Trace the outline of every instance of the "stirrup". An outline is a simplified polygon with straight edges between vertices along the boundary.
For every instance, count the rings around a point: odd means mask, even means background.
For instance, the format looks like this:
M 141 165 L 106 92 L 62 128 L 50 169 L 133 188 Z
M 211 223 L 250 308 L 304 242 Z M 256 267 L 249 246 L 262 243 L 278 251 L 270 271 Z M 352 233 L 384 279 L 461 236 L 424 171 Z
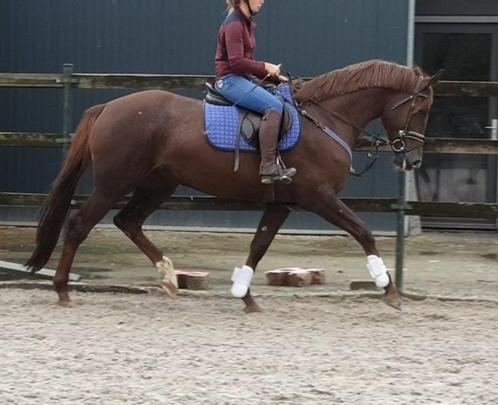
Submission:
M 267 175 L 261 175 L 261 184 L 270 184 L 278 182 L 285 184 L 289 184 L 292 182 L 292 178 L 298 171 L 294 168 L 289 168 L 283 169 L 278 165 L 278 171 L 275 173 Z

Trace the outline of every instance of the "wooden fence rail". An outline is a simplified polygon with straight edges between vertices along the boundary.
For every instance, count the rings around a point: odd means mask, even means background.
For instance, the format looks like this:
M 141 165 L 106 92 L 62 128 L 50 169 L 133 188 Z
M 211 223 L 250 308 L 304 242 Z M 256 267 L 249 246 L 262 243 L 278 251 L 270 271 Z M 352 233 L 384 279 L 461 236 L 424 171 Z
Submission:
M 0 73 L 0 88 L 63 88 L 68 80 L 73 88 L 90 89 L 159 89 L 172 90 L 185 89 L 204 90 L 206 81 L 214 80 L 212 75 L 162 75 L 140 74 L 88 74 L 72 73 L 69 78 L 63 74 L 4 73 Z M 460 81 L 439 81 L 435 87 L 435 95 L 440 96 L 498 97 L 498 82 Z M 306 81 L 311 78 L 301 78 Z
M 498 204 L 488 203 L 466 203 L 405 201 L 404 208 L 406 215 L 421 215 L 435 217 L 491 218 L 498 218 Z M 216 197 L 206 196 L 173 196 L 170 200 L 162 204 L 160 208 L 168 210 L 195 210 L 258 211 L 264 208 L 265 204 L 261 202 L 250 202 L 231 200 L 223 200 Z M 399 211 L 400 207 L 398 199 L 394 198 L 341 198 L 343 202 L 355 211 L 362 212 L 394 213 Z M 23 193 L 8 193 L 0 192 L 0 206 L 33 207 L 41 206 L 46 196 L 45 194 Z M 81 206 L 88 196 L 79 195 L 72 198 L 71 205 L 73 209 Z M 128 200 L 124 200 L 112 208 L 118 209 L 123 208 Z M 296 205 L 289 202 L 288 206 L 294 211 L 303 211 Z
M 464 154 L 498 155 L 498 140 L 482 139 L 459 139 L 437 138 L 430 138 L 426 140 L 424 147 L 424 153 Z M 63 134 L 53 133 L 32 133 L 10 132 L 0 132 L 0 147 L 32 147 L 47 148 L 62 147 L 70 143 L 70 139 L 64 137 Z M 370 151 L 374 149 L 368 144 L 356 144 L 354 150 L 357 151 Z M 391 152 L 390 145 L 386 145 L 379 148 L 380 152 Z

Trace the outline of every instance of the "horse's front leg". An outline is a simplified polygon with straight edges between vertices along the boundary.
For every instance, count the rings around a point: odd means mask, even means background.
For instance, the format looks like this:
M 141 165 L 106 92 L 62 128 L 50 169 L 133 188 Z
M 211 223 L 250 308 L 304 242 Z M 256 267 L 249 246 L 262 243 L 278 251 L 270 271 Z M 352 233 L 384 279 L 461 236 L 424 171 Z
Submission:
M 263 257 L 281 226 L 288 216 L 291 211 L 286 206 L 276 205 L 268 205 L 264 212 L 255 235 L 251 243 L 250 252 L 245 264 L 242 268 L 235 268 L 232 277 L 233 284 L 232 287 L 232 293 L 234 296 L 242 299 L 245 305 L 244 311 L 248 313 L 255 312 L 261 312 L 261 309 L 252 296 L 250 292 L 250 284 L 252 277 L 259 262 Z
M 363 248 L 367 257 L 367 267 L 378 288 L 384 288 L 385 292 L 384 302 L 389 305 L 397 309 L 401 309 L 401 301 L 397 290 L 377 250 L 375 240 L 365 223 L 336 196 L 334 192 L 330 191 L 317 196 L 312 203 L 308 203 L 302 207 L 313 212 L 352 235 Z

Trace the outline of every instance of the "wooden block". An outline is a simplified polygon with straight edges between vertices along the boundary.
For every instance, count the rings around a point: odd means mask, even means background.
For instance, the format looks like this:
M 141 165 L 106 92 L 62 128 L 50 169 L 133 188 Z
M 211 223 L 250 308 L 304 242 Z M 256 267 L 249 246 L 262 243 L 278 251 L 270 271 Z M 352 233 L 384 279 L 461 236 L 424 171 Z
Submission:
M 287 286 L 288 284 L 288 276 L 291 270 L 287 269 L 274 269 L 276 270 L 272 270 L 265 272 L 265 273 L 267 280 L 268 285 L 273 286 Z
M 312 274 L 310 271 L 304 270 L 296 270 L 291 272 L 290 272 L 288 276 L 288 286 L 295 287 L 303 287 L 311 285 L 312 281 Z
M 376 290 L 378 289 L 374 281 L 366 280 L 352 280 L 350 284 L 350 290 L 358 290 L 362 289 L 367 290 Z
M 311 272 L 312 277 L 312 281 L 311 284 L 325 284 L 326 282 L 325 269 L 306 269 Z
M 209 273 L 205 272 L 189 271 L 175 271 L 177 278 L 178 282 L 178 286 L 180 289 L 201 290 L 206 290 L 208 287 L 208 279 Z
M 266 272 L 267 284 L 273 286 L 288 286 L 301 287 L 313 284 L 325 284 L 325 269 L 321 268 L 317 268 L 305 269 L 297 267 L 289 267 L 287 268 L 280 268 L 272 270 Z

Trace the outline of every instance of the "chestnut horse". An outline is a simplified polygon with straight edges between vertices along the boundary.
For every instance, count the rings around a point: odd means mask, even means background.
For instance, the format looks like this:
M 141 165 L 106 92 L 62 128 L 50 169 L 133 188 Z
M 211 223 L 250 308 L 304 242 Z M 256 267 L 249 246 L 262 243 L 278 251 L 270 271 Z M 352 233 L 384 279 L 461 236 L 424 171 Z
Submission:
M 400 297 L 393 282 L 379 256 L 374 239 L 364 223 L 339 199 L 338 194 L 345 186 L 352 165 L 349 148 L 353 148 L 361 130 L 371 121 L 380 117 L 395 155 L 394 163 L 406 171 L 421 165 L 425 129 L 433 97 L 432 84 L 438 79 L 426 75 L 419 69 L 374 59 L 325 74 L 305 83 L 295 94 L 295 98 L 304 115 L 302 119 L 302 136 L 296 148 L 284 153 L 285 162 L 299 170 L 291 184 L 262 185 L 258 173 L 259 158 L 257 154 L 241 154 L 239 171 L 233 172 L 233 153 L 216 150 L 209 145 L 204 134 L 203 102 L 160 90 L 142 91 L 88 109 L 80 122 L 66 160 L 45 202 L 37 232 L 35 249 L 27 264 L 35 272 L 47 263 L 55 247 L 70 208 L 70 203 L 79 179 L 87 167 L 92 166 L 95 188 L 83 205 L 68 221 L 61 257 L 53 281 L 60 303 L 69 303 L 68 278 L 76 251 L 91 230 L 113 206 L 128 194 L 133 193 L 127 204 L 114 218 L 114 222 L 156 266 L 162 277 L 161 285 L 171 297 L 176 295 L 176 277 L 171 262 L 143 233 L 142 224 L 181 184 L 221 198 L 262 202 L 270 193 L 272 200 L 267 205 L 250 247 L 250 252 L 243 268 L 254 270 L 290 212 L 287 204 L 296 204 L 303 209 L 314 213 L 354 236 L 368 257 L 368 267 L 378 286 L 385 289 L 384 301 L 390 305 L 400 309 Z M 242 276 L 242 297 L 247 312 L 260 310 L 250 293 L 249 281 Z M 329 136 L 332 130 L 345 142 L 336 141 Z

